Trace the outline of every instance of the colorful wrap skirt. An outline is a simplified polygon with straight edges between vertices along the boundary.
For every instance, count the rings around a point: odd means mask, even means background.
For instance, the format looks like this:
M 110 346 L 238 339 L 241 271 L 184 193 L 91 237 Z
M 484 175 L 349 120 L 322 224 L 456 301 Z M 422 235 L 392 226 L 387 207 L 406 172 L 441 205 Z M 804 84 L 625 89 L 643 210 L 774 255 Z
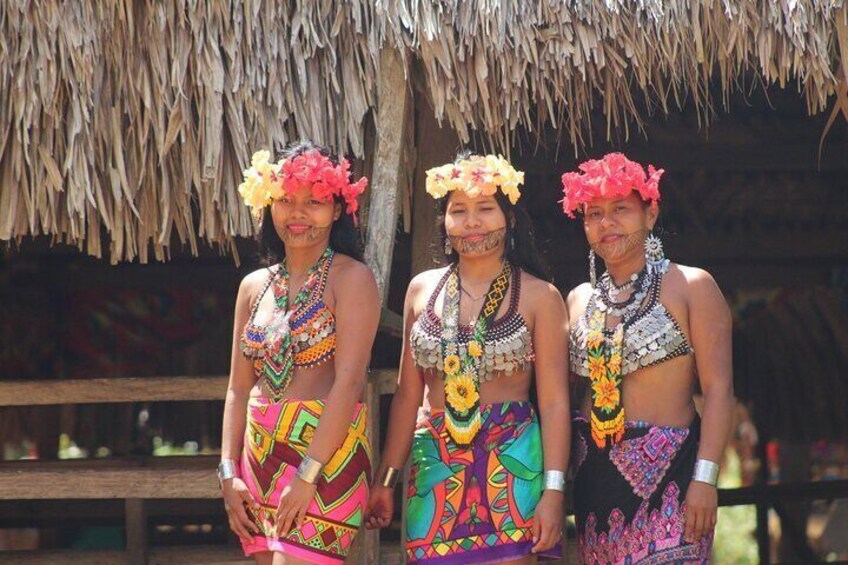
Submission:
M 281 552 L 317 564 L 341 564 L 348 554 L 363 520 L 371 477 L 370 445 L 367 435 L 367 408 L 362 404 L 357 404 L 348 433 L 343 443 L 326 465 L 317 483 L 317 494 L 308 509 L 303 526 L 293 528 L 280 539 L 274 535 L 276 509 L 283 490 L 291 481 L 310 444 L 324 408 L 324 402 L 320 400 L 275 402 L 262 398 L 251 398 L 248 406 L 247 425 L 241 463 L 241 476 L 255 500 L 260 503 L 259 509 L 247 511 L 257 533 L 250 543 L 241 542 L 246 555 L 267 551 Z
M 528 401 L 481 405 L 482 427 L 470 446 L 460 447 L 451 440 L 445 428 L 443 411 L 421 409 L 413 441 L 411 473 L 407 492 L 406 555 L 408 564 L 431 565 L 460 565 L 504 561 L 529 555 L 531 551 L 533 515 L 543 489 L 543 463 L 540 425 L 533 406 Z M 552 558 L 561 557 L 561 547 L 558 545 L 541 556 Z
M 694 468 L 700 435 L 700 421 L 697 417 L 689 427 L 655 426 L 643 423 L 626 422 L 624 439 L 610 449 L 600 450 L 592 441 L 587 420 L 581 416 L 573 420 L 572 464 L 575 475 L 573 488 L 578 547 L 581 563 L 586 565 L 609 564 L 646 565 L 708 563 L 710 556 L 712 534 L 695 543 L 688 543 L 683 539 L 685 520 L 685 498 Z

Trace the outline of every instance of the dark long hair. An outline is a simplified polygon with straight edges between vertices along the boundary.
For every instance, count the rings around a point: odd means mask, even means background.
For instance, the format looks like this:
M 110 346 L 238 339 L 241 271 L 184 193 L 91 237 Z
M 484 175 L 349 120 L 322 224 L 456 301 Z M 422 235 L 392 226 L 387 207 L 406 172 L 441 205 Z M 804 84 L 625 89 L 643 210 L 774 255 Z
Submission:
M 552 281 L 549 268 L 539 252 L 535 240 L 535 229 L 531 218 L 523 206 L 519 203 L 513 205 L 502 192 L 497 191 L 493 197 L 506 217 L 505 252 L 506 258 L 511 264 L 518 267 L 532 275 L 548 282 Z M 441 249 L 444 249 L 447 236 L 445 225 L 445 216 L 449 199 L 449 195 L 439 200 L 438 228 L 441 235 Z M 455 263 L 459 261 L 459 254 L 453 250 L 445 255 L 448 262 Z M 457 162 L 470 156 L 471 152 L 462 152 L 457 157 Z
M 334 222 L 331 228 L 329 245 L 337 252 L 344 254 L 358 261 L 364 262 L 361 233 L 354 221 L 353 217 L 345 212 L 345 203 L 341 197 L 335 195 L 334 202 L 342 206 L 342 214 Z M 259 246 L 259 257 L 265 265 L 272 265 L 282 262 L 285 257 L 285 246 L 274 228 L 270 205 L 263 212 L 259 231 L 257 235 Z M 291 159 L 308 151 L 315 150 L 331 160 L 334 165 L 338 165 L 340 158 L 328 148 L 308 140 L 298 142 L 287 147 L 279 157 L 285 159 Z

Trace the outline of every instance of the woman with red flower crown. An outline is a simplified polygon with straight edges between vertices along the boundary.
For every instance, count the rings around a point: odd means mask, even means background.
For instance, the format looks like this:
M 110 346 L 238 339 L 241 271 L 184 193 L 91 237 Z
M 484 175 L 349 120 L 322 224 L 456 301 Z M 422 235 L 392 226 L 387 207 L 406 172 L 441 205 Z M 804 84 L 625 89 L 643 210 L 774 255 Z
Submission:
M 573 218 L 579 212 L 590 247 L 590 281 L 572 289 L 567 299 L 570 322 L 570 362 L 575 410 L 571 459 L 574 476 L 574 505 L 581 562 L 588 564 L 707 563 L 716 519 L 718 464 L 729 436 L 733 406 L 731 350 L 731 318 L 727 304 L 713 278 L 704 270 L 671 263 L 665 258 L 660 240 L 652 233 L 659 211 L 659 180 L 664 172 L 649 165 L 648 170 L 617 152 L 580 164 L 580 171 L 563 174 L 564 212 Z M 699 385 L 704 397 L 702 418 L 694 411 L 693 390 Z M 595 255 L 602 257 L 607 270 L 597 279 Z
M 351 182 L 348 162 L 331 154 L 327 149 L 305 141 L 289 148 L 278 163 L 271 163 L 268 151 L 257 151 L 238 191 L 261 223 L 259 234 L 260 250 L 270 266 L 249 274 L 242 282 L 237 296 L 231 372 L 224 413 L 222 452 L 219 477 L 231 529 L 240 537 L 245 552 L 261 564 L 343 563 L 362 523 L 371 475 L 370 449 L 366 427 L 366 407 L 359 401 L 365 382 L 370 352 L 379 322 L 380 302 L 375 280 L 362 260 L 360 236 L 356 224 L 357 197 L 365 190 L 367 179 Z
M 440 225 L 449 266 L 420 273 L 410 283 L 404 307 L 405 333 L 398 387 L 392 402 L 386 445 L 368 506 L 367 527 L 385 527 L 393 515 L 393 487 L 412 447 L 411 473 L 407 489 L 406 550 L 407 563 L 419 565 L 462 565 L 478 563 L 529 564 L 540 558 L 559 558 L 569 434 L 569 410 L 567 389 L 566 314 L 561 294 L 546 279 L 545 269 L 536 250 L 530 218 L 517 203 L 523 178 L 502 156 L 471 155 L 427 172 L 427 192 L 442 203 Z M 539 414 L 530 400 L 531 384 L 536 384 Z

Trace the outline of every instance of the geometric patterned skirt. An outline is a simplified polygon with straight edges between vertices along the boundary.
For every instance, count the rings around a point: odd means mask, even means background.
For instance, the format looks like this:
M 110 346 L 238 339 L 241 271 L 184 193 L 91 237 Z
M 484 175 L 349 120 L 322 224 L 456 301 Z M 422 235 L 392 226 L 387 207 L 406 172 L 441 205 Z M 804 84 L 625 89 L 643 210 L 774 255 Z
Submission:
M 347 435 L 343 443 L 326 465 L 317 483 L 316 495 L 308 509 L 303 526 L 293 528 L 281 538 L 274 536 L 276 509 L 285 486 L 289 484 L 310 444 L 324 407 L 324 400 L 301 401 L 295 400 L 271 401 L 265 398 L 251 398 L 248 405 L 247 424 L 241 463 L 241 476 L 253 497 L 260 505 L 258 510 L 249 509 L 248 513 L 258 533 L 250 543 L 241 543 L 246 555 L 266 551 L 279 552 L 316 563 L 338 564 L 343 562 L 350 550 L 363 519 L 371 477 L 370 445 L 367 435 L 367 410 L 364 404 L 358 403 Z
M 461 565 L 504 561 L 530 555 L 534 512 L 543 490 L 543 464 L 540 426 L 533 405 L 527 401 L 481 405 L 482 427 L 469 446 L 462 447 L 453 442 L 445 428 L 443 410 L 420 410 L 412 448 L 411 472 L 407 493 L 406 555 L 408 564 L 425 565 Z M 561 557 L 560 543 L 541 555 L 542 559 Z
M 573 492 L 580 562 L 588 565 L 605 564 L 642 565 L 708 563 L 712 544 L 712 533 L 695 543 L 688 543 L 683 538 L 685 522 L 685 498 L 694 468 L 700 436 L 700 419 L 696 416 L 690 427 L 655 426 L 639 422 L 626 422 L 624 439 L 609 449 L 599 449 L 591 439 L 589 422 L 579 415 L 572 422 L 573 437 L 571 463 L 575 473 Z

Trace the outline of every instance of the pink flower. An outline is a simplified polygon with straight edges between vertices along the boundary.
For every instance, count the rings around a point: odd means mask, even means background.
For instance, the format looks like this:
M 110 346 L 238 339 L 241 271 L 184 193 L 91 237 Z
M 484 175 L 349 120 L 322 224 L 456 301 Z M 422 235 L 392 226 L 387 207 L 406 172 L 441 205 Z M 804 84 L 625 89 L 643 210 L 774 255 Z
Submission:
M 637 191 L 643 200 L 650 203 L 660 200 L 659 181 L 664 171 L 649 165 L 647 175 L 641 164 L 629 160 L 623 153 L 610 153 L 598 160 L 587 160 L 577 167 L 582 172 L 572 172 L 564 173 L 561 178 L 564 196 L 561 202 L 565 213 L 572 218 L 576 217 L 574 212 L 597 198 L 621 198 L 626 196 L 632 191 Z

